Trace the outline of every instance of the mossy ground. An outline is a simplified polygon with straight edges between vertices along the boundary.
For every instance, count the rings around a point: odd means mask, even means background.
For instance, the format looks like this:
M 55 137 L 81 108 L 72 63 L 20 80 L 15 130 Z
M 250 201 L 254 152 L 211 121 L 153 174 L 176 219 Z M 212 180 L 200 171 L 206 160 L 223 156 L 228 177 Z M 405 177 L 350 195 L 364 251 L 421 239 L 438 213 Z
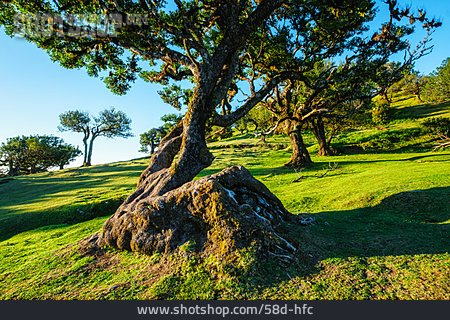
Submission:
M 289 159 L 288 138 L 281 136 L 269 138 L 266 146 L 250 136 L 240 136 L 211 144 L 216 159 L 213 166 L 202 172 L 201 177 L 232 165 L 244 165 L 277 196 L 291 212 L 315 217 L 315 222 L 309 227 L 293 227 L 290 231 L 301 245 L 298 261 L 290 265 L 258 260 L 251 249 L 241 251 L 236 265 L 226 265 L 212 257 L 201 260 L 191 251 L 188 243 L 170 257 L 158 254 L 151 256 L 109 250 L 101 256 L 81 256 L 78 251 L 77 242 L 97 231 L 123 198 L 132 191 L 147 160 L 138 160 L 83 169 L 72 169 L 17 178 L 0 185 L 0 299 L 266 299 L 450 299 L 450 174 L 450 151 L 430 152 L 434 140 L 420 127 L 420 122 L 431 116 L 450 115 L 449 105 L 420 105 L 410 99 L 397 99 L 391 124 L 349 132 L 339 136 L 335 142 L 345 152 L 357 146 L 362 148 L 361 153 L 347 153 L 331 157 L 313 157 L 314 166 L 302 171 L 293 171 L 282 166 Z M 363 149 L 365 144 L 390 135 L 397 136 L 390 143 Z M 306 141 L 311 144 L 313 138 L 307 134 Z M 409 135 L 409 129 L 418 131 Z

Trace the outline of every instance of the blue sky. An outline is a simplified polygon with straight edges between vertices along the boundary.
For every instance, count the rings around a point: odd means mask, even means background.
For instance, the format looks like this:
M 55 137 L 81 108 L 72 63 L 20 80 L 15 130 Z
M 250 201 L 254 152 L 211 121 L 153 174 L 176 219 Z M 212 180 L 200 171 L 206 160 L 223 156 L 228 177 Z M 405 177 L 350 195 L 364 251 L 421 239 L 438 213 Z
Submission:
M 163 103 L 157 93 L 158 86 L 148 84 L 139 79 L 126 96 L 118 96 L 111 93 L 100 79 L 88 77 L 84 70 L 67 70 L 50 61 L 46 53 L 24 40 L 18 38 L 10 39 L 0 32 L 0 92 L 1 96 L 0 107 L 1 122 L 0 131 L 0 142 L 4 142 L 9 137 L 20 135 L 43 134 L 53 134 L 61 137 L 67 142 L 81 147 L 81 135 L 69 132 L 63 133 L 57 131 L 59 114 L 70 109 L 81 109 L 96 115 L 102 109 L 113 106 L 127 113 L 133 122 L 132 127 L 135 137 L 127 139 L 114 139 L 98 138 L 94 147 L 93 164 L 126 160 L 144 156 L 139 151 L 139 134 L 160 125 L 160 117 L 164 114 L 176 111 Z M 430 16 L 435 16 L 445 24 L 433 34 L 434 51 L 416 63 L 416 69 L 426 74 L 434 70 L 446 58 L 450 55 L 450 2 L 446 0 L 430 0 L 428 1 L 411 1 L 402 3 L 411 4 L 413 8 L 425 8 Z M 81 164 L 80 157 L 73 165 Z

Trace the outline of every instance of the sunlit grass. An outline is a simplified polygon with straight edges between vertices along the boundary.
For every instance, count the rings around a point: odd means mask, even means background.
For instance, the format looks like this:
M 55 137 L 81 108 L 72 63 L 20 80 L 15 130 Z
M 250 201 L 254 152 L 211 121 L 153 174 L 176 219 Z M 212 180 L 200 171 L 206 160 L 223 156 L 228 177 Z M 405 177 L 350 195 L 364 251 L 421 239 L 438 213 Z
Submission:
M 244 165 L 276 194 L 291 212 L 315 217 L 315 222 L 310 227 L 295 227 L 290 231 L 300 245 L 299 261 L 295 264 L 286 266 L 262 261 L 262 269 L 252 269 L 252 257 L 243 254 L 241 264 L 250 266 L 246 274 L 212 274 L 208 268 L 208 261 L 198 261 L 186 255 L 178 259 L 159 255 L 149 256 L 111 250 L 101 257 L 81 256 L 76 243 L 100 229 L 102 224 L 134 187 L 148 160 L 139 160 L 81 169 L 73 169 L 16 178 L 0 185 L 0 299 L 219 299 L 223 298 L 258 299 L 450 299 L 450 240 L 450 151 L 431 152 L 419 141 L 420 149 L 413 142 L 407 150 L 396 148 L 406 141 L 395 142 L 392 149 L 375 153 L 347 154 L 330 157 L 313 156 L 314 166 L 298 172 L 284 167 L 290 156 L 287 136 L 269 137 L 266 145 L 250 135 L 237 137 L 211 144 L 216 159 L 213 165 L 202 172 L 200 176 L 219 171 L 231 165 Z M 370 128 L 345 134 L 336 140 L 343 144 L 361 144 L 384 132 L 418 128 L 420 119 L 400 118 L 383 128 Z M 404 115 L 425 113 L 406 109 Z M 449 113 L 448 105 L 438 114 Z M 312 137 L 307 134 L 306 141 L 312 144 Z M 437 116 L 433 110 L 428 116 Z

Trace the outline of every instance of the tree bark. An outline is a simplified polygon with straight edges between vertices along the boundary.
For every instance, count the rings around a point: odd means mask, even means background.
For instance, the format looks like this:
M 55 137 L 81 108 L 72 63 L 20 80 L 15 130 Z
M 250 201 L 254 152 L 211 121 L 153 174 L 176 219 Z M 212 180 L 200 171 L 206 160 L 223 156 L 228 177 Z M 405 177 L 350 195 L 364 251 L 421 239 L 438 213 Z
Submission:
M 279 228 L 283 222 L 293 218 L 276 197 L 262 184 L 256 180 L 243 168 L 230 168 L 221 173 L 192 182 L 197 174 L 212 163 L 213 157 L 207 147 L 205 136 L 206 123 L 210 115 L 207 104 L 210 98 L 208 91 L 196 90 L 185 118 L 160 142 L 158 149 L 151 159 L 150 164 L 142 174 L 135 190 L 118 209 L 114 215 L 105 222 L 101 232 L 82 242 L 82 248 L 86 249 L 107 246 L 146 253 L 173 251 L 190 239 L 198 245 L 198 250 L 208 254 L 212 251 L 221 256 L 231 256 L 239 246 L 247 246 L 257 237 L 261 243 L 261 254 L 270 252 L 277 256 L 289 257 L 296 249 Z
M 88 166 L 87 167 L 92 165 L 91 162 L 93 150 L 93 144 L 96 137 L 97 136 L 92 136 L 91 141 L 90 139 L 89 147 L 85 164 L 83 165 L 86 166 Z
M 388 93 L 387 89 L 385 90 L 383 90 L 382 94 L 387 103 L 391 104 L 392 102 L 388 95 Z
M 84 150 L 84 154 L 83 165 L 81 166 L 89 166 L 87 165 L 88 149 L 88 145 L 87 140 L 88 142 L 88 138 L 86 135 L 83 139 Z
M 224 259 L 233 262 L 243 248 L 247 248 L 262 256 L 274 256 L 291 262 L 298 246 L 286 231 L 285 223 L 294 221 L 295 217 L 285 210 L 281 202 L 260 182 L 253 178 L 244 167 L 230 167 L 219 173 L 188 183 L 161 196 L 147 197 L 139 201 L 139 205 L 132 210 L 118 212 L 105 222 L 102 232 L 86 239 L 81 242 L 82 252 L 93 254 L 106 245 L 122 249 L 151 254 L 158 252 L 166 254 L 174 252 L 189 240 L 194 246 L 194 251 L 204 257 L 215 256 L 220 262 Z
M 150 147 L 151 151 L 150 149 L 150 155 L 152 155 L 155 153 L 156 145 L 156 144 L 153 139 L 152 141 L 151 139 L 150 144 L 151 142 Z
M 312 123 L 312 130 L 317 140 L 319 146 L 319 150 L 318 155 L 321 156 L 330 156 L 334 153 L 327 139 L 326 134 L 324 123 L 322 118 L 320 117 L 316 117 L 318 118 L 312 120 L 311 125 Z
M 313 163 L 309 153 L 303 139 L 300 125 L 295 124 L 292 130 L 290 130 L 289 135 L 290 140 L 292 148 L 292 152 L 291 157 L 289 162 L 284 165 L 286 166 L 296 168 L 301 168 L 309 166 Z

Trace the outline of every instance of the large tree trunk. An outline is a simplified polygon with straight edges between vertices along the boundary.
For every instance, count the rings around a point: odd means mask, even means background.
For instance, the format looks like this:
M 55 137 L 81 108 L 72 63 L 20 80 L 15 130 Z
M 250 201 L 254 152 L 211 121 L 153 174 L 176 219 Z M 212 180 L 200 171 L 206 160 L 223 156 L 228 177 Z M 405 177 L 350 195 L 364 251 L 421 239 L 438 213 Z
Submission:
M 292 148 L 292 152 L 291 157 L 289 162 L 284 165 L 293 168 L 301 168 L 309 166 L 313 163 L 309 153 L 303 139 L 300 125 L 295 125 L 289 132 L 289 136 Z
M 84 248 L 90 250 L 106 245 L 122 249 L 151 254 L 156 252 L 167 253 L 174 252 L 189 240 L 195 247 L 195 251 L 205 257 L 212 255 L 220 260 L 224 258 L 231 262 L 239 250 L 245 248 L 254 248 L 260 255 L 273 255 L 290 260 L 298 245 L 286 235 L 285 223 L 294 217 L 286 211 L 280 201 L 262 184 L 253 178 L 244 167 L 231 167 L 217 174 L 187 183 L 160 196 L 147 197 L 141 200 L 133 210 L 124 211 L 123 207 L 104 224 L 102 232 L 84 241 Z
M 248 171 L 241 167 L 228 168 L 221 173 L 192 182 L 197 174 L 212 163 L 213 157 L 207 147 L 205 139 L 205 127 L 209 114 L 205 105 L 208 97 L 196 91 L 185 119 L 180 123 L 162 140 L 147 169 L 142 173 L 135 191 L 104 224 L 101 232 L 84 241 L 82 246 L 89 250 L 107 245 L 121 249 L 136 251 L 150 254 L 156 252 L 172 252 L 187 241 L 193 241 L 200 253 L 222 256 L 232 256 L 238 248 L 249 247 L 256 242 L 258 253 L 289 257 L 297 249 L 285 234 L 282 223 L 294 217 L 286 211 L 281 203 L 264 185 L 253 178 Z
M 317 140 L 319 146 L 319 150 L 318 155 L 321 156 L 330 156 L 334 153 L 328 141 L 323 120 L 321 117 L 317 117 L 317 118 L 312 120 L 312 130 Z

